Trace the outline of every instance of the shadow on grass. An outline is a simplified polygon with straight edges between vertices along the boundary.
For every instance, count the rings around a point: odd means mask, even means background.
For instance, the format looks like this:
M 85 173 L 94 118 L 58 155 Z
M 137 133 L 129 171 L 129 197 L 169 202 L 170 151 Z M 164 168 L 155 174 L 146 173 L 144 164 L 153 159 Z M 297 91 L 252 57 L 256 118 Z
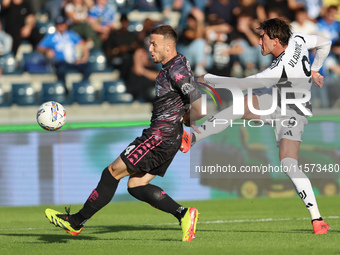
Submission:
M 93 240 L 98 240 L 98 238 L 91 236 L 81 235 L 83 236 L 73 236 L 64 232 L 66 233 L 61 235 L 51 234 L 31 234 L 33 233 L 27 234 L 0 234 L 1 235 L 5 236 L 20 237 L 27 237 L 25 238 L 37 237 L 37 241 L 41 241 L 45 243 L 66 243 L 71 240 L 88 240 L 86 241 Z M 35 242 L 29 241 L 25 242 L 28 243 L 33 243 Z
M 145 226 L 141 225 L 137 226 L 129 225 L 116 225 L 114 226 L 86 226 L 82 232 L 77 236 L 73 236 L 69 234 L 65 231 L 61 229 L 57 232 L 60 234 L 55 234 L 19 233 L 1 233 L 0 236 L 32 238 L 33 237 L 37 237 L 36 242 L 32 241 L 27 241 L 27 243 L 66 243 L 73 240 L 84 241 L 111 240 L 136 240 L 134 241 L 143 240 L 148 240 L 149 237 L 145 234 L 139 234 L 140 238 L 132 237 L 128 234 L 126 236 L 122 235 L 115 237 L 101 236 L 102 234 L 123 232 L 140 231 L 140 232 L 147 231 L 159 231 L 160 233 L 164 233 L 164 231 L 178 231 L 180 236 L 182 232 L 180 227 L 165 227 Z M 159 241 L 177 241 L 177 239 L 167 238 L 169 239 L 159 239 Z M 155 239 L 150 237 L 153 241 Z
M 88 229 L 92 229 L 94 230 L 93 234 L 102 234 L 115 232 L 132 231 L 170 231 L 168 230 L 175 231 L 181 231 L 181 228 L 176 226 L 171 227 L 167 226 L 167 227 L 147 225 L 120 225 L 106 226 L 102 226 L 98 225 L 96 226 L 89 226 L 85 228 Z

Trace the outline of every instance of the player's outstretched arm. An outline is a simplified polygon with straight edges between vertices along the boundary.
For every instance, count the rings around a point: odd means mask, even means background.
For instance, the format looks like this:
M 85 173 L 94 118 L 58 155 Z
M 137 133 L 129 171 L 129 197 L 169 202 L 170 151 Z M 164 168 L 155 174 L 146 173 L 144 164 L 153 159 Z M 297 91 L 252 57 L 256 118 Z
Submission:
M 310 36 L 306 37 L 307 41 L 307 48 L 310 49 L 315 48 L 316 50 L 314 60 L 311 66 L 311 71 L 314 72 L 318 73 L 327 57 L 329 54 L 331 46 L 331 40 L 327 38 L 321 36 L 313 35 L 308 35 Z M 313 76 L 313 72 L 312 74 L 312 78 Z M 315 76 L 317 76 L 316 73 Z

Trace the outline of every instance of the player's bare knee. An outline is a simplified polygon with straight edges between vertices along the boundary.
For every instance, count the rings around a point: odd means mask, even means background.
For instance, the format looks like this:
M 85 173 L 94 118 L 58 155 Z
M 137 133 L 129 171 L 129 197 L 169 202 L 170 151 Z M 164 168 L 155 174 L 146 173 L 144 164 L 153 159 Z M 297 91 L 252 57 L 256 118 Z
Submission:
M 145 174 L 137 173 L 131 176 L 130 177 L 128 181 L 128 188 L 132 188 L 142 186 L 144 186 L 148 184 L 150 180 L 147 178 L 142 178 L 146 175 Z
M 126 167 L 124 163 L 122 164 L 116 160 L 108 166 L 108 169 L 113 177 L 118 180 L 119 180 L 125 177 L 130 175 L 130 173 Z M 122 162 L 121 159 L 120 161 Z

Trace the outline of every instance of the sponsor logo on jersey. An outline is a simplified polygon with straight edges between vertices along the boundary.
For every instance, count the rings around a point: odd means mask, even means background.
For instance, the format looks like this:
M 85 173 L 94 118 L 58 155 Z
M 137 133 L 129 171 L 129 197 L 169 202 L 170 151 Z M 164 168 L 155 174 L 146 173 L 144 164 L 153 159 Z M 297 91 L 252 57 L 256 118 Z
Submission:
M 177 74 L 176 77 L 176 81 L 175 79 L 176 82 L 180 80 L 185 77 L 185 76 L 181 74 Z

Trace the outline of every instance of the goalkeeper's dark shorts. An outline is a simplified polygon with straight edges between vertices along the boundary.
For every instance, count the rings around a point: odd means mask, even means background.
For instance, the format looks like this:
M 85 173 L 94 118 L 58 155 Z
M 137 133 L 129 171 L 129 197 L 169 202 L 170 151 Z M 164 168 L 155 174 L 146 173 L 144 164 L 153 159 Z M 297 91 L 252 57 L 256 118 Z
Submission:
M 121 158 L 126 165 L 129 170 L 140 173 L 147 173 L 155 175 L 164 176 L 165 173 L 179 149 L 181 144 L 181 139 L 175 141 L 173 140 L 163 140 L 153 135 L 149 129 L 144 129 L 141 137 L 137 137 L 134 141 L 127 146 L 127 147 L 120 155 Z

